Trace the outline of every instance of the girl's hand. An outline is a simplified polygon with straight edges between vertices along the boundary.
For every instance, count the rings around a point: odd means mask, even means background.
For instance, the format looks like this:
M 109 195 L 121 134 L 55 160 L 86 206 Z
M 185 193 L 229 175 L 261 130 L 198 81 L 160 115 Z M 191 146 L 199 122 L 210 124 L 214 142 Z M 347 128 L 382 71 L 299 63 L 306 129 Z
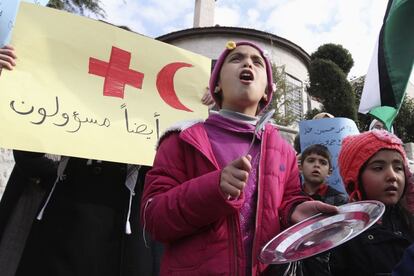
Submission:
M 238 198 L 246 185 L 251 168 L 251 156 L 247 155 L 235 160 L 228 165 L 222 170 L 220 182 L 220 187 L 223 193 L 231 198 Z
M 3 46 L 5 47 L 0 48 L 0 69 L 4 68 L 9 70 L 13 70 L 13 69 L 16 64 L 15 59 L 16 61 L 17 57 L 15 54 L 15 51 L 13 47 L 9 45 Z
M 296 207 L 292 214 L 290 219 L 293 224 L 297 223 L 305 219 L 318 213 L 337 213 L 338 211 L 337 207 L 318 201 L 306 201 L 296 206 Z

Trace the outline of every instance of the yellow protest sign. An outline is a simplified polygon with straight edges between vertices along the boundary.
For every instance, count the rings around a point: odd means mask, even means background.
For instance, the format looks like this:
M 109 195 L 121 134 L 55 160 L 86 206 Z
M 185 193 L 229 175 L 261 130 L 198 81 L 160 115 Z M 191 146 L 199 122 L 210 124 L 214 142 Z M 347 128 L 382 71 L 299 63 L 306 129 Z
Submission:
M 17 18 L 12 40 L 18 56 L 16 68 L 11 72 L 3 70 L 0 80 L 0 143 L 1 147 L 120 162 L 152 165 L 157 138 L 165 129 L 177 121 L 203 118 L 207 117 L 207 107 L 202 105 L 200 100 L 208 83 L 211 61 L 207 58 L 161 42 L 101 22 L 48 8 L 22 3 Z

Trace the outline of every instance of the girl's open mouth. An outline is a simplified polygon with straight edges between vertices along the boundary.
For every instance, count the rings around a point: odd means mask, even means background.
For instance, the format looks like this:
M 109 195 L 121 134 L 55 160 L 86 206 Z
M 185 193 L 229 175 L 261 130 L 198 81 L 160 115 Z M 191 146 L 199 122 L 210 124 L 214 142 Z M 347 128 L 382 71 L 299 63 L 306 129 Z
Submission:
M 249 82 L 254 80 L 254 77 L 253 72 L 249 71 L 251 70 L 246 69 L 244 70 L 240 73 L 239 79 L 240 77 L 240 80 Z

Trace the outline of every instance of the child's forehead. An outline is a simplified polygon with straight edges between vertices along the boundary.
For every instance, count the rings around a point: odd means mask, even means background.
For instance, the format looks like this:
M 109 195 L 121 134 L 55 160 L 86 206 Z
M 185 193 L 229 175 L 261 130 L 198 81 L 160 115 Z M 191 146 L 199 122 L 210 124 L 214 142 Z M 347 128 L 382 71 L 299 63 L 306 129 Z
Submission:
M 305 159 L 312 158 L 316 158 L 328 160 L 328 158 L 327 157 L 322 155 L 315 152 L 312 152 L 308 154 L 305 158 Z
M 241 45 L 239 46 L 238 46 L 233 50 L 229 53 L 229 57 L 231 55 L 238 54 L 242 54 L 246 55 L 248 54 L 262 57 L 262 56 L 259 50 L 252 46 L 248 45 Z
M 388 160 L 397 161 L 403 162 L 404 159 L 400 152 L 396 150 L 392 149 L 382 149 L 378 151 L 366 162 L 368 163 L 384 161 Z

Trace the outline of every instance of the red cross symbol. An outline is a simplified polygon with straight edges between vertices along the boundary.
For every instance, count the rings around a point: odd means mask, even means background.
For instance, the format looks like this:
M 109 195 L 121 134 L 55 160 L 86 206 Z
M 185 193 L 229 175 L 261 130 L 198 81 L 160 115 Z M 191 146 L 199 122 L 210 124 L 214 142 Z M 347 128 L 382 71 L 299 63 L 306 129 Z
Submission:
M 110 60 L 109 63 L 90 57 L 89 62 L 89 73 L 100 76 L 105 78 L 104 85 L 103 95 L 115 97 L 124 98 L 124 93 L 125 85 L 127 84 L 139 89 L 141 89 L 144 76 L 144 74 L 130 69 L 129 68 L 131 57 L 131 53 L 115 47 L 113 45 L 111 52 Z

